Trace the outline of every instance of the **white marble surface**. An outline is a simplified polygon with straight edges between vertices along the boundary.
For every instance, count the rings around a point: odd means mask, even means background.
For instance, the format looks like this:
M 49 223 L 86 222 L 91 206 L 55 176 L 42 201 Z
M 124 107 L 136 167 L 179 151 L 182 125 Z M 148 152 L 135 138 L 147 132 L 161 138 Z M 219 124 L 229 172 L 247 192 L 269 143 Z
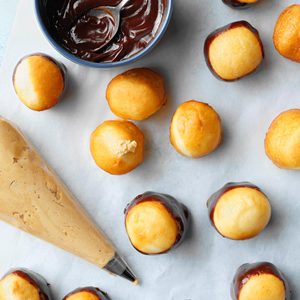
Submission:
M 119 278 L 114 278 L 84 261 L 0 222 L 0 271 L 1 275 L 11 267 L 27 267 L 44 275 L 51 284 L 55 299 L 60 299 L 65 294 L 78 286 L 95 285 L 107 291 L 113 300 L 131 299 L 138 300 L 168 300 L 229 299 L 230 282 L 238 266 L 244 263 L 266 260 L 275 263 L 288 277 L 295 299 L 300 298 L 300 258 L 299 254 L 300 238 L 298 230 L 300 226 L 300 172 L 279 170 L 265 157 L 263 145 L 264 135 L 272 119 L 283 110 L 300 106 L 299 72 L 299 65 L 281 58 L 275 51 L 272 44 L 272 30 L 279 12 L 293 0 L 264 0 L 252 9 L 245 11 L 237 11 L 224 6 L 220 0 L 176 1 L 175 11 L 168 31 L 158 47 L 149 55 L 138 62 L 126 67 L 108 70 L 87 69 L 67 61 L 52 49 L 38 28 L 33 11 L 33 1 L 21 0 L 15 24 L 0 75 L 0 114 L 16 123 L 31 140 L 113 241 L 141 279 L 141 285 L 136 287 Z M 132 173 L 119 177 L 113 177 L 103 172 L 96 167 L 89 153 L 89 134 L 103 120 L 114 117 L 109 110 L 105 100 L 105 88 L 111 77 L 126 69 L 138 66 L 156 67 L 166 78 L 169 91 L 169 102 L 162 110 L 149 120 L 139 123 L 145 133 L 147 141 L 146 163 Z M 144 256 L 136 252 L 129 243 L 123 226 L 123 210 L 126 204 L 138 194 L 148 190 L 170 193 L 188 206 L 193 214 L 192 226 L 188 239 L 175 251 L 163 256 Z M 226 182 L 248 180 L 260 186 L 270 198 L 273 208 L 273 218 L 269 227 L 257 238 L 242 242 L 231 241 L 221 238 L 209 224 L 206 207 L 207 198 Z M 202 52 L 204 40 L 208 33 L 220 26 L 241 19 L 247 19 L 260 31 L 265 47 L 266 59 L 262 70 L 258 73 L 235 83 L 226 83 L 216 80 L 207 69 Z M 54 109 L 39 113 L 31 111 L 20 103 L 14 93 L 11 81 L 12 71 L 17 60 L 25 54 L 40 51 L 45 52 L 64 62 L 68 68 L 71 79 L 66 99 Z M 172 114 L 179 103 L 192 98 L 208 102 L 218 111 L 222 118 L 224 127 L 224 141 L 219 150 L 203 159 L 193 160 L 181 157 L 173 150 L 168 141 L 168 129 Z
M 14 18 L 19 0 L 9 0 L 11 1 L 4 0 L 0 0 L 0 64 L 1 66 L 2 59 L 6 46 L 8 37 L 9 37 Z

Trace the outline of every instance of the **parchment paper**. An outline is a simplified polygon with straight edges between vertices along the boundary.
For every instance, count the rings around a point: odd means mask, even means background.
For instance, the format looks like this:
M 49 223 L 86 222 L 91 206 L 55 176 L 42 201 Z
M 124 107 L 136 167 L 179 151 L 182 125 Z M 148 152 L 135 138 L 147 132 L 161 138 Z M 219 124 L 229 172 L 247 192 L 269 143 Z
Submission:
M 274 49 L 272 42 L 273 28 L 278 15 L 284 7 L 294 2 L 290 0 L 263 0 L 253 8 L 243 11 L 233 10 L 224 5 L 220 0 L 176 0 L 174 15 L 168 31 L 156 49 L 137 63 L 121 68 L 106 70 L 91 69 L 76 65 L 64 59 L 49 45 L 39 29 L 33 10 L 33 1 L 21 0 L 11 38 L 1 70 L 0 81 L 0 114 L 17 124 L 61 177 L 103 230 L 108 234 L 142 281 L 137 287 L 120 278 L 115 278 L 84 261 L 0 222 L 0 273 L 4 274 L 10 267 L 27 267 L 43 275 L 51 284 L 56 299 L 60 299 L 68 292 L 80 286 L 93 285 L 100 287 L 111 295 L 112 300 L 195 300 L 210 299 L 217 300 L 230 299 L 230 283 L 237 268 L 243 263 L 267 260 L 277 265 L 288 277 L 295 299 L 300 298 L 300 233 L 300 172 L 281 170 L 274 166 L 265 156 L 263 144 L 265 133 L 272 119 L 285 109 L 300 107 L 300 65 L 289 61 L 279 56 Z M 105 88 L 111 78 L 124 70 L 138 66 L 153 67 L 166 77 L 169 94 L 169 102 L 160 112 L 148 120 L 138 124 L 145 132 L 147 143 L 145 164 L 126 176 L 114 177 L 103 172 L 94 164 L 89 151 L 89 137 L 94 128 L 104 120 L 114 118 L 105 100 Z M 157 256 L 144 256 L 135 251 L 129 243 L 124 227 L 123 210 L 127 203 L 138 194 L 149 190 L 169 193 L 188 206 L 192 213 L 193 219 L 189 237 L 178 249 L 165 255 Z M 248 241 L 238 242 L 222 239 L 210 225 L 206 207 L 206 199 L 226 182 L 248 180 L 261 187 L 270 198 L 273 209 L 273 217 L 270 226 L 258 237 Z M 242 19 L 247 20 L 259 30 L 264 44 L 266 57 L 264 65 L 260 72 L 235 83 L 224 83 L 214 78 L 206 67 L 202 51 L 204 40 L 209 33 L 218 27 Z M 39 113 L 28 110 L 15 96 L 11 80 L 13 69 L 20 57 L 33 52 L 46 52 L 66 64 L 70 77 L 70 84 L 64 101 L 49 111 Z M 199 160 L 188 159 L 177 154 L 169 144 L 168 129 L 173 112 L 180 103 L 191 98 L 207 102 L 218 111 L 223 121 L 224 131 L 224 142 L 216 152 Z

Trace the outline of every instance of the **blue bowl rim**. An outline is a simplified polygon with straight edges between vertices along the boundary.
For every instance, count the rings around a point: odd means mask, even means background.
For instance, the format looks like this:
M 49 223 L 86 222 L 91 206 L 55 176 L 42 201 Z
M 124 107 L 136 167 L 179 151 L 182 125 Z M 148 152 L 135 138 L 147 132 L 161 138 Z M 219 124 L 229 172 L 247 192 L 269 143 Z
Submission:
M 43 33 L 52 46 L 61 54 L 66 58 L 71 61 L 78 64 L 85 66 L 96 68 L 109 68 L 121 66 L 134 62 L 147 54 L 156 46 L 163 36 L 167 29 L 170 22 L 173 10 L 174 4 L 174 0 L 167 0 L 168 4 L 166 12 L 166 16 L 164 22 L 161 27 L 160 31 L 158 33 L 149 44 L 146 48 L 139 52 L 135 55 L 127 59 L 115 62 L 93 62 L 84 60 L 72 54 L 58 44 L 48 31 L 43 21 L 39 8 L 39 4 L 41 0 L 35 0 L 35 11 L 36 17 L 41 28 Z

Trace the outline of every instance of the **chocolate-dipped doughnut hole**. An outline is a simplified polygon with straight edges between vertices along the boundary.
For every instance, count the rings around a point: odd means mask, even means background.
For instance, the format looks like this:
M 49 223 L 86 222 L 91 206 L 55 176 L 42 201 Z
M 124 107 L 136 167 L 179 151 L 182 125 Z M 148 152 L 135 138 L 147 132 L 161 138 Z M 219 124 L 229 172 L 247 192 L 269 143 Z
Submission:
M 241 182 L 239 183 L 228 183 L 210 197 L 207 203 L 210 221 L 214 227 L 223 237 L 234 240 L 243 240 L 253 238 L 263 231 L 270 221 L 271 215 L 271 206 L 267 197 L 258 187 L 248 182 Z
M 0 281 L 0 299 L 3 300 L 53 300 L 50 290 L 50 286 L 43 277 L 36 273 L 27 269 L 19 268 L 21 269 L 14 269 L 8 272 Z
M 63 300 L 110 300 L 109 296 L 98 288 L 94 287 L 82 287 L 84 288 L 79 288 L 71 292 L 64 297 Z
M 289 288 L 288 283 L 284 276 L 276 266 L 268 262 L 258 262 L 260 263 L 249 264 L 245 264 L 240 267 L 237 271 L 234 277 L 231 289 L 231 295 L 233 300 L 291 300 L 291 293 Z
M 236 81 L 256 71 L 263 61 L 264 57 L 264 48 L 258 32 L 252 25 L 245 21 L 238 21 L 220 28 L 211 33 L 207 38 L 204 45 L 204 53 L 206 61 L 208 67 L 215 77 L 224 81 Z
M 257 3 L 260 0 L 222 0 L 223 3 L 233 8 L 238 9 L 243 9 L 248 8 Z
M 125 225 L 128 236 L 131 243 L 136 250 L 143 254 L 153 255 L 165 253 L 179 246 L 185 238 L 189 228 L 190 218 L 190 214 L 186 206 L 176 200 L 176 199 L 169 195 L 153 192 L 147 192 L 138 196 L 128 204 L 125 210 Z

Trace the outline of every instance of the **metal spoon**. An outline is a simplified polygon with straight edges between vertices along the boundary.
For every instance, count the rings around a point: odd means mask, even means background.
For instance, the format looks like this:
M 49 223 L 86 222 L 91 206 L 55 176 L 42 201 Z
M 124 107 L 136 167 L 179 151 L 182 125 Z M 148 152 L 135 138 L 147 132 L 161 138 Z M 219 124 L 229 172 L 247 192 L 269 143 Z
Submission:
M 114 26 L 113 30 L 109 36 L 109 37 L 101 47 L 102 48 L 108 44 L 114 37 L 117 33 L 119 29 L 120 25 L 120 17 L 121 11 L 124 7 L 130 0 L 123 0 L 116 6 L 101 6 L 94 8 L 89 11 L 89 15 L 99 18 L 99 19 L 103 17 L 107 16 L 107 14 L 111 15 L 114 20 Z

